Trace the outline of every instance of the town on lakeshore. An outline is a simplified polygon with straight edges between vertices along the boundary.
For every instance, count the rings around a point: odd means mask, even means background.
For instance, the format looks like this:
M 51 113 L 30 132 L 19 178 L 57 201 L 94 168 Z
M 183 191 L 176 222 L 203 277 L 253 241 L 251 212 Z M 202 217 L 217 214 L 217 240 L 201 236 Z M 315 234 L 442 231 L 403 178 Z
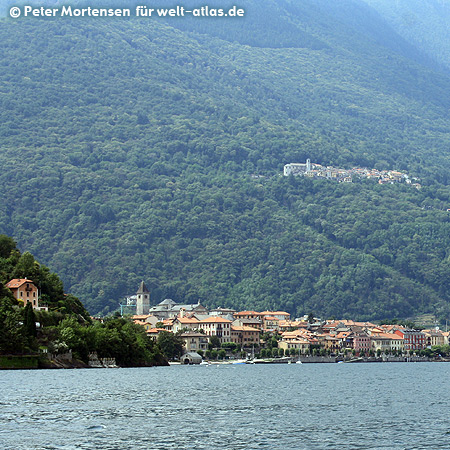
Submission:
M 332 180 L 339 182 L 353 182 L 354 178 L 377 180 L 379 184 L 388 184 L 405 183 L 419 189 L 421 188 L 417 178 L 412 178 L 406 173 L 400 171 L 388 170 L 381 170 L 356 167 L 349 169 L 338 168 L 331 166 L 323 166 L 314 162 L 313 164 L 308 158 L 305 163 L 292 163 L 284 165 L 284 177 L 289 175 Z
M 21 368 L 131 367 L 174 364 L 230 364 L 343 362 L 424 361 L 450 361 L 449 333 L 441 331 L 438 327 L 420 330 L 408 322 L 401 324 L 395 321 L 388 325 L 350 320 L 323 320 L 311 314 L 293 319 L 286 311 L 239 311 L 221 307 L 210 309 L 201 304 L 179 304 L 168 298 L 153 307 L 150 303 L 150 293 L 143 280 L 139 285 L 136 295 L 130 296 L 115 314 L 108 317 L 94 318 L 68 293 L 59 304 L 62 310 L 53 303 L 51 308 L 41 303 L 40 292 L 35 282 L 27 277 L 11 279 L 4 286 L 10 298 L 3 300 L 3 312 L 10 320 L 4 326 L 0 350 L 0 369 Z
M 123 314 L 126 309 L 134 311 L 132 318 L 135 323 L 143 326 L 149 336 L 156 340 L 160 333 L 170 333 L 179 335 L 183 341 L 183 351 L 180 360 L 183 364 L 201 363 L 203 357 L 209 360 L 242 358 L 251 362 L 337 362 L 341 360 L 354 361 L 407 361 L 431 356 L 430 350 L 434 347 L 441 347 L 449 345 L 449 332 L 442 332 L 439 328 L 419 330 L 399 325 L 379 325 L 369 322 L 358 322 L 351 320 L 321 320 L 311 315 L 293 320 L 288 312 L 280 311 L 239 311 L 223 308 L 208 309 L 199 303 L 195 304 L 178 304 L 170 299 L 166 299 L 155 306 L 150 306 L 150 292 L 142 281 L 136 295 L 128 297 L 126 305 L 121 305 Z

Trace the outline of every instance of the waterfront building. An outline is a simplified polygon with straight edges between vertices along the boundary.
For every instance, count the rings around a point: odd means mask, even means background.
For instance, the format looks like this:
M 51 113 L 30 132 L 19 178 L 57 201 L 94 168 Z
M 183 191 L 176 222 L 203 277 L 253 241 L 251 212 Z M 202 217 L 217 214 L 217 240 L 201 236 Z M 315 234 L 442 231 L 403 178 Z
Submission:
M 185 365 L 200 364 L 202 361 L 202 357 L 197 352 L 193 351 L 194 352 L 189 352 L 184 354 L 181 359 L 181 363 Z
M 441 346 L 445 345 L 445 338 L 443 333 L 438 329 L 433 330 L 431 329 L 426 329 L 421 332 L 425 334 L 426 344 L 426 348 L 430 348 L 434 346 Z
M 357 356 L 363 355 L 367 355 L 370 352 L 371 348 L 371 338 L 368 334 L 367 332 L 362 332 L 355 334 L 355 335 L 353 339 L 353 347 Z
M 416 330 L 408 329 L 399 329 L 394 331 L 394 333 L 404 338 L 404 350 L 407 351 L 412 352 L 416 350 L 420 350 L 426 348 L 426 341 L 425 334 L 420 331 Z
M 202 329 L 207 336 L 216 336 L 220 339 L 221 343 L 230 342 L 231 336 L 231 321 L 220 317 L 211 317 L 199 321 L 199 329 Z
M 189 331 L 191 332 L 185 332 L 180 335 L 184 342 L 184 352 L 187 353 L 192 352 L 196 352 L 200 350 L 204 351 L 208 350 L 209 338 L 205 334 L 197 332 Z
M 280 348 L 284 350 L 286 355 L 287 352 L 291 353 L 291 349 L 295 349 L 297 354 L 297 352 L 301 354 L 308 354 L 310 353 L 311 343 L 306 339 L 305 339 L 298 338 L 287 341 L 280 341 L 278 344 L 278 348 Z
M 370 337 L 372 344 L 372 350 L 375 352 L 380 351 L 387 354 L 394 352 L 399 352 L 403 353 L 405 344 L 404 343 L 404 339 L 401 335 L 393 333 L 382 333 L 372 333 Z
M 237 326 L 231 325 L 231 337 L 230 341 L 240 345 L 244 347 L 250 347 L 254 345 L 259 346 L 260 344 L 260 330 L 253 327 L 247 326 Z

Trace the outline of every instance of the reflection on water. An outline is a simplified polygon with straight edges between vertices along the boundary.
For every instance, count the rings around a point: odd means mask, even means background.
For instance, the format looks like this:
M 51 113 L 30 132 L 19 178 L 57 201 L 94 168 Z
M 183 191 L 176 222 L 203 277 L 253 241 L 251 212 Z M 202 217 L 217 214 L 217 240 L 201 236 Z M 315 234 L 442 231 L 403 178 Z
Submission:
M 382 364 L 231 365 L 227 366 L 176 366 L 160 368 L 29 371 L 0 371 L 0 446 L 1 450 L 88 449 L 120 450 L 125 449 L 209 449 L 346 449 L 387 449 L 391 450 L 450 449 L 450 425 L 447 419 L 450 397 L 447 388 L 450 366 L 444 363 L 388 363 Z

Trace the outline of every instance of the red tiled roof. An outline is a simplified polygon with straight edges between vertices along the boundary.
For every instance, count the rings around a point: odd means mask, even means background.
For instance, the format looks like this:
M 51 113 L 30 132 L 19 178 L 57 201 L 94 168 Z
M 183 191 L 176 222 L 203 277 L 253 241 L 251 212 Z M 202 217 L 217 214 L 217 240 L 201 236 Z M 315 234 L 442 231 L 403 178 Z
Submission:
M 244 331 L 259 332 L 259 330 L 253 327 L 247 326 L 232 326 L 231 329 L 233 331 Z
M 182 318 L 178 317 L 177 319 L 180 323 L 189 324 L 195 324 L 199 323 L 199 320 L 195 318 L 190 318 L 186 317 Z
M 205 319 L 204 319 L 197 323 L 232 323 L 231 321 L 220 317 L 210 317 Z
M 14 279 L 10 281 L 5 286 L 11 289 L 12 288 L 18 288 L 24 284 L 25 283 L 33 283 L 33 281 L 25 278 L 26 279 Z

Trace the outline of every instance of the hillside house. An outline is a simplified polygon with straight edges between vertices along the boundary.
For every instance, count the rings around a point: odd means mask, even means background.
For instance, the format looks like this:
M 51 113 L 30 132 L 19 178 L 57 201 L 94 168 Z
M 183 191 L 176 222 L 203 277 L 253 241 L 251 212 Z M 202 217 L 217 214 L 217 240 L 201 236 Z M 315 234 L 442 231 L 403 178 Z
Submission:
M 38 288 L 34 285 L 33 281 L 26 278 L 22 279 L 14 279 L 10 281 L 5 286 L 10 289 L 16 299 L 23 302 L 24 306 L 31 302 L 33 309 L 38 310 L 48 310 L 48 307 L 39 307 Z

